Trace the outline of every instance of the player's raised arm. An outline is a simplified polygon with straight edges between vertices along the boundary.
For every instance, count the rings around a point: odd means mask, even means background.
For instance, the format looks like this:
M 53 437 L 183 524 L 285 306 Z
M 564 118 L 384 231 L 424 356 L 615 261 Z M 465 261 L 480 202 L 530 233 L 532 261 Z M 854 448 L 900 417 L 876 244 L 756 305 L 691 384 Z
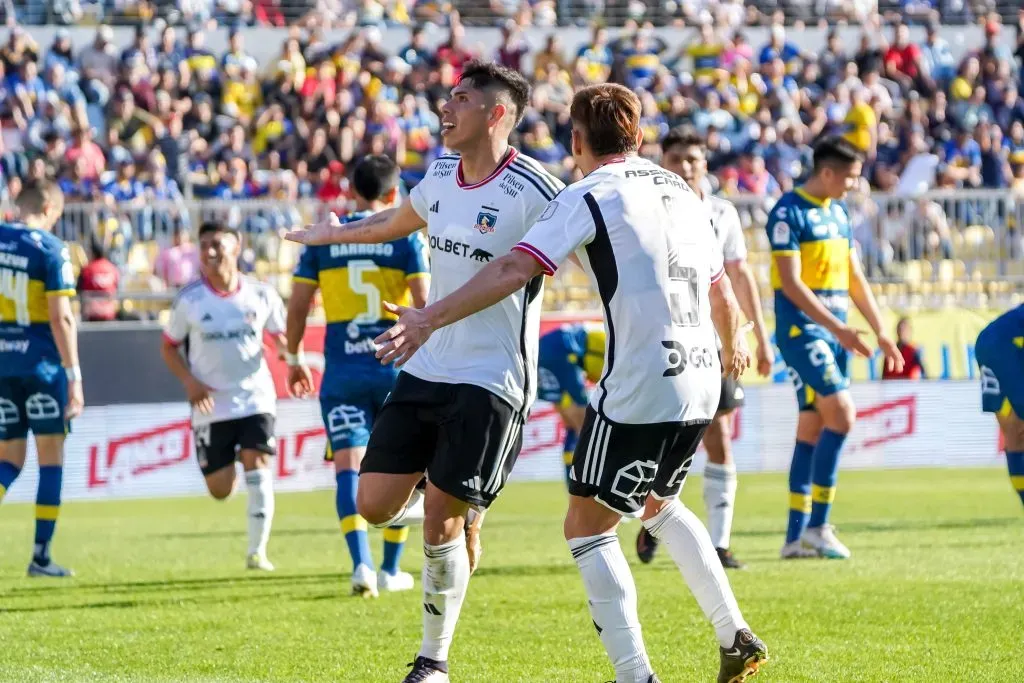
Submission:
M 414 208 L 411 200 L 407 200 L 395 209 L 388 209 L 363 219 L 343 224 L 335 213 L 330 213 L 325 219 L 302 230 L 296 230 L 286 233 L 285 239 L 302 244 L 311 245 L 354 243 L 374 244 L 388 242 L 405 237 L 427 224 Z
M 896 344 L 889 336 L 884 333 L 883 323 L 879 309 L 861 265 L 856 250 L 850 249 L 850 297 L 857 308 L 862 314 L 877 337 L 879 347 L 885 356 L 886 367 L 891 371 L 901 372 L 904 364 L 904 358 Z

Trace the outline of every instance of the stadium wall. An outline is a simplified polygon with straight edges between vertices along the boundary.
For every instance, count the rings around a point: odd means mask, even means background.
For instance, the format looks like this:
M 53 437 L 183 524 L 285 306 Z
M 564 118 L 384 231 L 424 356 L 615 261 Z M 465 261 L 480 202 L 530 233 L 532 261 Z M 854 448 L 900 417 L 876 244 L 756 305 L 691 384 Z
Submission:
M 996 421 L 980 412 L 980 392 L 976 382 L 878 382 L 853 385 L 853 395 L 858 406 L 858 420 L 845 449 L 842 466 L 847 469 L 935 466 L 952 467 L 1002 465 Z M 201 495 L 206 493 L 195 459 L 188 406 L 181 401 L 170 403 L 89 407 L 76 422 L 67 444 L 64 483 L 64 500 L 100 500 Z M 784 385 L 764 385 L 748 388 L 745 407 L 739 411 L 735 426 L 733 451 L 738 470 L 745 473 L 787 471 L 798 417 L 792 388 Z M 333 465 L 322 461 L 326 442 L 317 400 L 284 399 L 280 402 L 277 429 L 278 456 L 274 464 L 277 491 L 308 491 L 334 487 Z M 524 447 L 511 480 L 561 481 L 563 428 L 552 405 L 542 402 L 537 405 L 524 433 Z M 30 464 L 8 493 L 5 502 L 34 500 L 38 469 Z M 694 472 L 703 471 L 703 450 L 694 461 Z

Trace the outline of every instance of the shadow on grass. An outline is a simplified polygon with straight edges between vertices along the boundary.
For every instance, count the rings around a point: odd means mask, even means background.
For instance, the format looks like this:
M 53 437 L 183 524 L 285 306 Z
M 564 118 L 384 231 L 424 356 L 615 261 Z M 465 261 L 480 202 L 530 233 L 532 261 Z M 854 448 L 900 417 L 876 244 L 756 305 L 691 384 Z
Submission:
M 333 582 L 340 582 L 344 575 L 334 572 L 306 574 L 248 574 L 188 579 L 175 579 L 133 582 L 103 582 L 81 583 L 74 581 L 63 581 L 59 583 L 46 580 L 43 585 L 19 587 L 15 585 L 8 593 L 13 596 L 59 592 L 65 593 L 98 591 L 105 592 L 137 592 L 179 590 L 201 590 L 229 586 L 238 587 L 245 584 L 264 585 L 268 584 L 278 586 Z
M 178 532 L 150 535 L 148 539 L 168 540 L 193 539 L 207 539 L 228 538 L 233 539 L 238 537 L 238 532 L 234 530 L 211 530 L 207 531 Z M 316 536 L 335 536 L 339 534 L 337 528 L 321 529 L 278 529 L 274 528 L 274 538 L 287 537 Z
M 208 607 L 213 605 L 245 602 L 250 603 L 261 598 L 277 601 L 284 597 L 291 603 L 332 599 L 340 599 L 344 594 L 339 591 L 326 593 L 318 591 L 307 595 L 291 595 L 283 596 L 278 593 L 267 593 L 256 595 L 248 593 L 220 596 L 205 596 L 201 598 L 165 597 L 148 597 L 141 599 L 102 600 L 72 604 L 31 605 L 8 607 L 0 607 L 0 615 L 18 613 L 54 612 L 68 610 L 115 609 L 126 609 L 164 607 L 179 607 L 191 610 L 198 604 Z
M 838 527 L 840 532 L 885 532 L 930 531 L 968 529 L 1012 527 L 1020 523 L 1019 519 L 1008 517 L 996 518 L 965 519 L 938 521 L 921 520 L 885 522 L 857 521 L 841 523 Z M 733 530 L 732 535 L 736 537 L 746 537 L 750 538 L 784 536 L 784 530 L 781 526 L 776 529 L 742 530 Z

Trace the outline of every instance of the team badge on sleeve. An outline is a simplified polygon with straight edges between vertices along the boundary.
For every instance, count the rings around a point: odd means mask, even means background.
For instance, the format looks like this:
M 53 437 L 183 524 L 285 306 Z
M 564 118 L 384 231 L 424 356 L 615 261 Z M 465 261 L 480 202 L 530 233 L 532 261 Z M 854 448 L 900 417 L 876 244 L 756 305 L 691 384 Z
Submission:
M 772 243 L 778 245 L 785 245 L 789 243 L 790 239 L 790 226 L 784 221 L 780 220 L 775 223 L 772 229 Z

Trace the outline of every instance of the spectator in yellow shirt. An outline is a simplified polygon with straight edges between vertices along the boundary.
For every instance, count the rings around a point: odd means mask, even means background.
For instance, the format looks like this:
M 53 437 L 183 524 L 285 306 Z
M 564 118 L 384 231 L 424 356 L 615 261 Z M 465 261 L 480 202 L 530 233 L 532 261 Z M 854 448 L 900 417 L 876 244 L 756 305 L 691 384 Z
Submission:
M 250 58 L 242 61 L 238 76 L 227 81 L 224 86 L 222 98 L 222 105 L 225 113 L 233 116 L 242 123 L 246 125 L 251 121 L 256 112 L 263 104 L 262 90 L 256 79 L 256 62 Z

